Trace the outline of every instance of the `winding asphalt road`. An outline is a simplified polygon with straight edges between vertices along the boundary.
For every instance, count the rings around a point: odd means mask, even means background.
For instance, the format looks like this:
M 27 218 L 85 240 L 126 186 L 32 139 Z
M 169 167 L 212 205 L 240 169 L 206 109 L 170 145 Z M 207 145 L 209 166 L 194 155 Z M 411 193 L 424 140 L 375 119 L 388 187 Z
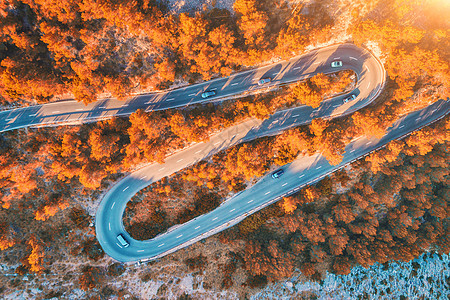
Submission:
M 305 55 L 299 56 L 283 62 L 235 74 L 231 76 L 189 86 L 166 92 L 138 95 L 127 101 L 121 101 L 114 99 L 105 99 L 85 105 L 74 100 L 61 101 L 0 112 L 0 132 L 32 126 L 45 126 L 93 122 L 114 116 L 127 116 L 139 109 L 143 109 L 147 111 L 158 110 L 180 107 L 207 101 L 218 100 L 248 92 L 253 92 L 258 89 L 265 89 L 274 85 L 296 81 L 321 73 L 334 72 L 343 69 L 353 69 L 359 76 L 360 81 L 355 93 L 359 96 L 356 102 L 340 106 L 343 96 L 335 98 L 329 101 L 318 110 L 313 110 L 308 107 L 300 108 L 291 112 L 295 115 L 328 116 L 335 116 L 341 114 L 349 109 L 353 111 L 367 105 L 367 100 L 380 91 L 385 77 L 384 70 L 381 64 L 367 51 L 350 44 L 343 44 L 328 47 L 313 51 Z M 216 90 L 216 96 L 202 100 L 201 93 L 207 90 Z M 341 68 L 330 68 L 330 62 L 336 59 L 342 60 L 345 65 Z M 258 79 L 268 77 L 274 79 L 269 84 L 262 86 L 257 85 Z M 302 122 L 300 117 L 298 122 Z
M 353 69 L 357 75 L 357 86 L 351 93 L 357 94 L 357 99 L 344 104 L 342 99 L 349 95 L 344 95 L 324 101 L 319 108 L 314 109 L 308 106 L 303 106 L 278 112 L 265 121 L 251 119 L 229 128 L 214 136 L 207 142 L 199 143 L 176 153 L 167 158 L 164 164 L 155 163 L 133 173 L 120 181 L 106 193 L 98 208 L 96 216 L 96 231 L 98 240 L 107 254 L 122 262 L 154 259 L 168 254 L 235 224 L 250 214 L 275 201 L 279 200 L 280 196 L 315 178 L 310 176 L 321 176 L 321 172 L 303 176 L 301 182 L 294 171 L 296 164 L 291 167 L 285 166 L 286 170 L 282 183 L 278 181 L 273 182 L 271 177 L 264 178 L 253 187 L 229 199 L 217 209 L 188 222 L 171 228 L 167 232 L 147 241 L 138 241 L 131 238 L 124 228 L 122 218 L 127 203 L 136 192 L 154 182 L 233 145 L 264 136 L 277 134 L 291 127 L 309 123 L 314 117 L 331 118 L 351 113 L 367 105 L 379 95 L 385 83 L 385 72 L 381 63 L 367 51 L 348 44 L 317 50 L 289 61 L 236 75 L 227 79 L 221 79 L 208 84 L 205 89 L 217 89 L 217 95 L 222 95 L 229 86 L 247 86 L 246 91 L 258 87 L 254 84 L 261 78 L 268 77 L 274 78 L 270 85 L 304 79 L 319 73 L 330 73 L 340 69 Z M 121 233 L 131 245 L 124 248 L 116 238 Z M 330 66 L 332 60 L 343 60 L 343 67 L 337 69 Z M 320 160 L 322 171 L 328 170 L 324 161 Z M 273 183 L 281 183 L 279 186 Z
M 343 104 L 344 95 L 327 100 L 317 109 L 303 106 L 276 113 L 267 120 L 263 121 L 252 119 L 227 129 L 211 138 L 208 142 L 194 145 L 167 158 L 165 164 L 152 164 L 131 174 L 112 187 L 104 196 L 98 208 L 95 221 L 97 237 L 105 252 L 119 261 L 143 261 L 161 257 L 236 224 L 249 215 L 312 182 L 316 181 L 346 164 L 363 156 L 393 139 L 398 138 L 448 113 L 449 101 L 441 101 L 424 110 L 409 115 L 396 123 L 381 140 L 361 138 L 348 145 L 342 164 L 332 167 L 320 154 L 299 159 L 283 167 L 285 173 L 281 178 L 276 180 L 267 175 L 251 188 L 229 199 L 218 208 L 189 222 L 173 227 L 168 231 L 151 240 L 139 241 L 132 239 L 124 230 L 122 219 L 126 204 L 137 191 L 160 179 L 233 145 L 263 136 L 278 134 L 288 128 L 308 123 L 314 118 L 332 118 L 351 113 L 367 105 L 379 95 L 385 83 L 385 71 L 381 63 L 367 51 L 350 44 L 344 44 L 316 50 L 293 59 L 257 69 L 163 93 L 143 95 L 137 96 L 125 102 L 109 99 L 98 101 L 87 106 L 74 101 L 66 101 L 8 111 L 0 112 L 0 132 L 30 126 L 43 126 L 97 121 L 108 117 L 128 115 L 140 108 L 148 111 L 179 107 L 206 101 L 199 96 L 204 90 L 215 90 L 217 96 L 206 100 L 220 100 L 224 98 L 260 88 L 264 89 L 273 85 L 301 80 L 319 73 L 328 73 L 343 69 L 353 69 L 359 78 L 354 92 L 357 96 L 356 100 Z M 122 247 L 116 238 L 120 232 L 130 243 L 130 247 Z M 272 82 L 262 87 L 257 86 L 258 79 L 271 76 Z M 331 68 L 330 63 L 334 60 L 342 60 L 344 65 L 340 68 Z

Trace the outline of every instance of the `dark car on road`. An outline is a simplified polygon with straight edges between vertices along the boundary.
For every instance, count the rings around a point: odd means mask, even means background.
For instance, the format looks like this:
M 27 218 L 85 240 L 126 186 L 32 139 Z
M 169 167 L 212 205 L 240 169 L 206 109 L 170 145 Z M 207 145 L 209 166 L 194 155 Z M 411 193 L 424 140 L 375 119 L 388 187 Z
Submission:
M 348 97 L 344 99 L 343 98 L 343 103 L 348 103 L 346 102 L 352 101 L 356 99 L 356 95 L 354 94 L 353 94 Z
M 203 98 L 207 98 L 215 95 L 217 93 L 214 91 L 206 91 L 202 93 L 201 96 Z
M 282 169 L 280 169 L 272 173 L 272 178 L 276 179 L 280 177 L 284 174 L 284 170 Z

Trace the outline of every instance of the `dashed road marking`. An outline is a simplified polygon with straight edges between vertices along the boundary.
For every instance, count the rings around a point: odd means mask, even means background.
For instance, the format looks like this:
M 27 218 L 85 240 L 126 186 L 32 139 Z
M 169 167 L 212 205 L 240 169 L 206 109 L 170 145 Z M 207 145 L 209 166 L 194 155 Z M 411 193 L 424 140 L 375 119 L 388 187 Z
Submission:
M 292 117 L 299 117 L 299 114 L 295 114 L 297 115 L 293 115 Z
M 177 239 L 183 236 L 182 234 L 176 237 Z
M 214 145 L 217 145 L 221 143 L 221 141 L 214 143 Z
M 142 250 L 137 250 L 137 252 L 143 252 L 145 250 L 140 249 Z
M 368 89 L 371 83 L 370 81 L 367 86 Z
M 147 176 L 147 175 L 144 176 L 139 179 L 142 180 L 148 177 Z
M 369 145 L 373 142 L 370 141 L 365 144 L 368 145 Z
M 316 62 L 314 63 L 312 64 L 314 65 L 322 63 L 320 62 Z
M 357 58 L 353 57 L 349 57 L 349 58 L 355 60 L 359 60 Z
M 111 223 L 109 223 L 109 230 L 111 230 Z
M 196 154 L 200 152 L 204 150 L 199 150 L 194 153 Z
M 193 94 L 189 94 L 188 96 L 195 96 L 196 94 L 194 92 Z
M 213 89 L 209 89 L 212 91 L 217 90 L 217 88 L 211 88 Z
M 402 125 L 399 127 L 400 129 L 404 127 L 406 125 Z
M 229 211 L 232 212 L 236 209 L 234 208 Z
M 415 119 L 417 120 L 415 121 L 419 121 L 421 118 L 421 117 L 419 117 Z
M 60 113 L 60 111 L 54 111 L 51 113 Z
M 115 202 L 114 202 L 111 207 L 111 211 L 112 210 L 115 204 Z
M 82 108 L 77 108 L 76 111 L 82 111 L 84 109 Z
M 183 161 L 183 159 L 179 159 L 178 161 L 177 159 L 177 163 Z
M 196 228 L 195 226 L 195 229 L 199 229 L 200 227 L 201 226 L 197 226 Z
M 238 85 L 240 83 L 232 83 L 231 86 Z
M 37 114 L 36 112 L 35 114 L 31 114 L 29 115 L 30 117 L 38 115 Z
M 285 183 L 281 186 L 285 186 L 289 183 Z
M 298 177 L 301 178 L 305 175 L 303 174 Z
M 435 109 L 434 109 L 430 112 L 433 113 L 437 110 Z
M 315 168 L 318 169 L 322 168 L 322 166 L 318 166 L 318 167 Z
M 293 70 L 296 70 L 302 68 L 300 67 L 297 67 L 293 68 Z
M 171 101 L 175 99 L 176 98 L 169 98 L 165 101 Z
M 337 107 L 341 105 L 339 104 L 335 105 L 332 107 Z
M 14 119 L 12 118 L 8 118 L 10 119 L 5 119 L 5 121 L 10 121 Z
M 340 59 L 340 57 L 336 57 L 333 59 Z
M 124 107 L 128 106 L 128 104 L 123 104 L 120 106 Z
M 367 72 L 370 72 L 369 68 L 366 66 Z
M 157 246 L 160 247 L 164 245 L 164 243 L 163 243 L 159 245 Z
M 353 149 L 349 152 L 352 153 L 357 149 Z
M 161 168 L 157 171 L 161 171 L 165 169 L 165 167 Z
M 273 73 L 272 75 L 276 75 L 280 73 L 281 72 L 275 72 L 277 73 Z
M 214 221 L 218 219 L 218 217 L 216 217 L 211 220 Z
M 124 190 L 123 188 L 123 192 L 127 190 L 129 187 L 128 185 Z
M 119 244 L 117 243 L 115 244 L 119 246 L 118 247 L 122 248 L 123 247 Z
M 264 194 L 267 195 L 271 193 L 271 191 L 269 191 Z
M 246 203 L 250 203 L 254 201 L 255 200 L 251 200 Z
M 107 108 L 105 106 L 101 106 L 97 108 L 103 109 Z

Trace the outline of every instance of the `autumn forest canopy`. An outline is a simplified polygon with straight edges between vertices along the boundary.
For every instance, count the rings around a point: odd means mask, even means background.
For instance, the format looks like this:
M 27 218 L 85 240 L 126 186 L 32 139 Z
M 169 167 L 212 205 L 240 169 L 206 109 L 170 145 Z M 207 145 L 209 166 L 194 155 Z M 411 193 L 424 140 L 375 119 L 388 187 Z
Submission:
M 301 156 L 322 153 L 332 165 L 340 163 L 346 145 L 357 136 L 381 136 L 399 117 L 449 96 L 449 8 L 437 5 L 438 1 L 374 0 L 352 1 L 351 5 L 321 0 L 298 3 L 270 0 L 235 0 L 231 11 L 208 6 L 175 15 L 161 1 L 70 0 L 5 0 L 0 2 L 0 103 L 4 107 L 48 102 L 68 96 L 88 104 L 107 92 L 122 100 L 133 92 L 164 90 L 172 85 L 191 84 L 293 56 L 326 44 L 350 42 L 370 50 L 382 61 L 387 73 L 386 88 L 373 103 L 351 115 L 333 120 L 314 119 L 311 124 L 289 129 L 278 135 L 236 145 L 141 190 L 128 205 L 123 221 L 134 238 L 146 239 L 213 208 L 229 196 L 244 189 L 272 170 Z M 208 140 L 210 135 L 251 118 L 265 119 L 274 112 L 304 104 L 317 108 L 325 98 L 354 89 L 355 77 L 350 70 L 323 74 L 264 93 L 227 101 L 152 112 L 137 111 L 126 118 L 114 118 L 80 126 L 15 130 L 0 134 L 0 260 L 18 275 L 61 273 L 60 278 L 73 278 L 81 290 L 98 292 L 101 284 L 118 278 L 125 270 L 124 266 L 110 262 L 96 240 L 94 228 L 89 226 L 101 193 L 124 175 L 144 164 L 164 161 L 168 155 L 194 143 Z M 448 117 L 380 150 L 325 179 L 251 216 L 236 226 L 214 238 L 227 260 L 217 265 L 216 288 L 251 288 L 292 277 L 298 269 L 306 276 L 318 280 L 328 271 L 346 275 L 351 267 L 395 260 L 408 261 L 427 251 L 449 252 L 449 203 L 450 121 Z M 200 271 L 215 263 L 206 257 L 182 250 L 157 262 L 162 271 L 173 257 L 190 272 Z M 0 287 L 19 288 L 27 283 L 4 276 L 0 281 Z M 103 294 L 123 294 L 112 287 Z M 195 247 L 208 247 L 198 242 Z

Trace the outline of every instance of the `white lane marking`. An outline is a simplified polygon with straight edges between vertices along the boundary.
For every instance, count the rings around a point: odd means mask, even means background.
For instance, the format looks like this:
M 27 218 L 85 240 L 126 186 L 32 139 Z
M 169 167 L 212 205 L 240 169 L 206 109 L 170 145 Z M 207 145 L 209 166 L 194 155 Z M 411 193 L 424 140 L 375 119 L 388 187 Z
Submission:
M 365 144 L 368 145 L 369 145 L 373 142 L 370 141 Z
M 97 108 L 103 109 L 107 108 L 105 106 L 101 106 Z
M 333 59 L 340 59 L 340 57 L 336 57 Z
M 197 226 L 196 228 L 195 226 L 195 229 L 199 229 L 200 227 L 201 226 Z
M 269 191 L 264 194 L 267 195 L 271 193 L 271 191 Z
M 147 175 L 144 176 L 139 179 L 142 180 L 148 177 L 147 176 Z
M 240 83 L 232 83 L 231 86 L 238 85 Z
M 137 252 L 143 252 L 145 250 L 137 250 Z
M 353 149 L 349 152 L 352 153 L 357 149 Z
M 217 145 L 221 143 L 220 141 L 215 143 L 213 144 L 216 145 Z
M 293 70 L 296 70 L 302 68 L 300 67 L 297 67 L 293 68 Z
M 182 234 L 176 237 L 177 239 L 183 236 Z
M 318 166 L 318 167 L 315 168 L 318 169 L 322 168 L 322 166 Z
M 54 111 L 51 113 L 60 113 L 60 111 Z
M 422 117 L 418 117 L 417 119 L 416 117 L 416 121 L 420 120 L 421 118 Z
M 434 109 L 430 112 L 433 113 L 437 110 L 435 109 Z
M 281 186 L 285 186 L 289 183 L 285 183 Z
M 157 171 L 161 171 L 165 169 L 165 167 L 161 168 Z
M 254 201 L 255 200 L 251 200 L 246 203 L 250 203 Z
M 128 106 L 128 104 L 123 104 L 120 106 L 124 107 Z
M 211 88 L 213 89 L 209 89 L 212 91 L 217 90 L 217 88 Z
M 111 207 L 111 211 L 112 210 L 115 204 L 115 202 L 114 202 Z
M 123 188 L 123 192 L 127 190 L 129 187 L 128 185 L 124 190 Z
M 5 121 L 10 121 L 14 119 L 12 118 L 8 118 L 10 119 L 5 119 Z
M 111 230 L 111 223 L 109 223 L 109 230 Z
M 322 63 L 320 62 L 317 62 L 313 63 L 313 65 Z
M 335 105 L 332 107 L 337 107 L 341 105 L 339 104 Z
M 370 72 L 369 68 L 366 66 L 367 72 Z
M 178 161 L 177 159 L 177 163 L 183 161 L 183 159 L 179 159 Z
M 273 73 L 272 75 L 276 75 L 280 73 L 281 72 L 275 72 L 277 73 Z
M 84 108 L 80 108 L 76 109 L 76 111 L 82 111 L 83 109 Z
M 299 117 L 299 114 L 295 114 L 297 115 L 293 115 L 292 117 Z
M 151 104 L 153 102 L 149 101 L 147 102 L 143 103 L 145 104 Z
M 204 150 L 199 150 L 194 153 L 198 153 Z
M 117 245 L 121 248 L 123 247 L 119 244 L 117 242 L 116 245 Z
M 38 115 L 37 114 L 36 112 L 35 114 L 31 114 L 29 115 L 30 117 Z
M 349 58 L 355 60 L 359 60 L 357 58 L 353 57 L 349 57 Z
M 371 83 L 370 81 L 367 86 L 368 89 Z
M 218 217 L 216 217 L 211 220 L 214 221 L 218 219 Z
M 298 177 L 301 178 L 305 175 L 303 174 Z
M 229 211 L 232 212 L 236 209 L 234 208 Z
M 160 247 L 164 245 L 164 243 L 163 243 L 158 246 L 159 247 Z
M 176 98 L 169 98 L 165 101 L 171 101 L 175 99 Z
M 188 96 L 195 96 L 196 94 L 194 92 L 193 94 L 189 94 Z
M 402 125 L 398 128 L 402 128 L 406 125 Z

